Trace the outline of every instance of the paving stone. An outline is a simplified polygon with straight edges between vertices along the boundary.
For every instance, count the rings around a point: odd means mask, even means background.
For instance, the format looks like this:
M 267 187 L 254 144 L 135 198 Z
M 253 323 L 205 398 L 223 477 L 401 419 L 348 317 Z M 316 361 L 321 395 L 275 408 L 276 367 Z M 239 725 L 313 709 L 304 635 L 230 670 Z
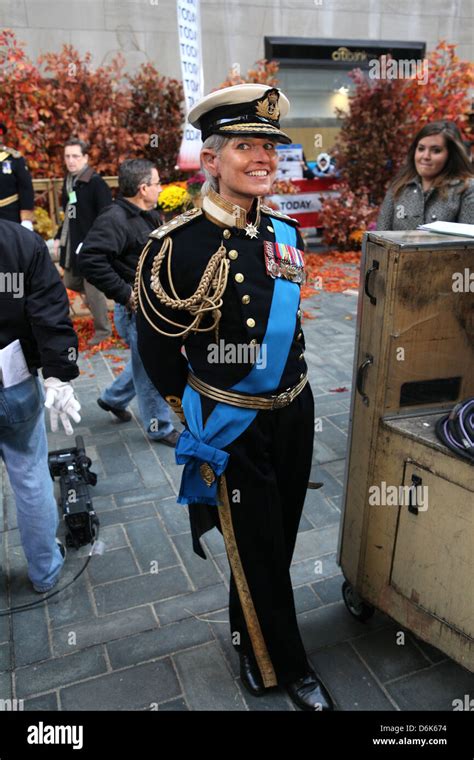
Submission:
M 177 712 L 190 711 L 184 699 L 176 699 L 170 701 L 164 702 L 159 704 L 159 711 Z
M 429 668 L 401 678 L 385 685 L 387 690 L 402 710 L 418 711 L 422 710 L 437 711 L 452 711 L 457 704 L 452 702 L 459 699 L 463 705 L 467 694 L 468 700 L 473 698 L 474 692 L 474 674 L 470 673 L 452 660 L 433 665 Z
M 245 710 L 245 704 L 232 676 L 227 667 L 217 644 L 215 642 L 197 647 L 195 649 L 175 654 L 173 659 L 186 695 L 187 702 L 192 710 L 234 711 Z
M 142 519 L 156 515 L 153 502 L 141 502 L 132 505 L 111 510 L 101 515 L 101 525 L 108 526 L 121 523 L 127 523 L 133 520 Z
M 214 559 L 220 570 L 220 571 L 224 577 L 224 581 L 227 588 L 229 587 L 230 577 L 230 567 L 226 552 L 215 556 Z
M 123 578 L 135 576 L 140 574 L 140 569 L 136 562 L 131 549 L 127 547 L 106 552 L 101 555 L 94 556 L 87 570 L 91 584 L 94 586 Z
M 162 526 L 158 517 L 156 515 L 144 520 L 137 520 L 129 523 L 125 528 L 127 535 L 142 572 L 150 572 L 152 567 L 156 566 L 159 570 L 179 564 L 180 558 L 173 549 L 173 545 Z M 152 563 L 158 563 L 153 566 Z
M 28 609 L 23 612 L 17 613 L 12 616 L 14 651 L 14 663 L 16 668 L 30 663 L 45 659 L 51 656 L 51 652 L 49 640 L 46 610 L 45 604 L 36 608 Z
M 149 450 L 135 453 L 131 453 L 141 474 L 144 485 L 149 488 L 158 485 L 168 483 L 166 475 L 158 456 L 158 452 L 155 452 L 155 443 L 151 441 Z M 172 449 L 172 454 L 174 459 L 174 449 Z M 163 443 L 159 448 L 164 448 Z
M 100 540 L 104 542 L 106 551 L 110 551 L 128 546 L 127 539 L 123 526 L 119 524 L 105 526 L 100 528 Z M 90 551 L 90 545 L 88 548 Z
M 176 498 L 175 494 L 172 490 L 169 484 L 164 484 L 149 488 L 141 487 L 124 493 L 120 493 L 115 495 L 116 502 L 118 507 L 124 507 L 142 502 L 150 502 L 161 503 L 162 499 Z
M 323 482 L 323 486 L 321 490 L 323 493 L 324 497 L 331 497 L 339 495 L 342 491 L 342 485 L 329 473 L 327 465 L 313 464 L 311 471 L 310 480 L 316 482 Z
M 91 598 L 89 594 L 87 577 L 84 573 L 76 580 L 74 584 L 66 589 L 57 596 L 47 602 L 49 619 L 50 623 L 53 628 L 68 624 L 73 625 L 82 620 L 86 621 L 91 619 L 95 614 Z M 89 567 L 94 563 L 96 558 L 94 557 Z M 60 580 L 64 582 L 64 572 Z
M 341 484 L 341 491 L 337 496 L 341 497 L 343 488 L 345 468 L 345 459 L 342 458 L 328 463 L 325 466 L 327 471 L 335 480 Z M 334 494 L 328 495 L 330 499 L 338 498 Z
M 447 655 L 435 647 L 423 641 L 417 637 L 412 634 L 410 634 L 411 639 L 415 642 L 417 647 L 421 649 L 425 656 L 433 663 L 437 663 L 443 660 L 447 660 Z
M 14 547 L 21 546 L 21 539 L 19 529 L 10 530 L 4 534 L 6 538 L 6 544 L 9 548 Z
M 323 443 L 336 453 L 336 459 L 345 457 L 347 446 L 347 435 L 331 422 L 331 418 L 323 417 L 322 419 L 321 432 L 316 432 L 316 440 L 319 436 Z
M 221 580 L 211 558 L 204 560 L 193 552 L 190 536 L 186 535 L 175 535 L 172 540 L 191 579 L 194 586 L 197 588 L 213 585 Z
M 94 488 L 91 486 L 91 494 L 94 508 L 100 520 L 101 513 L 117 507 L 115 500 L 113 495 L 103 496 L 96 496 L 94 492 Z M 100 529 L 102 532 L 102 525 Z
M 12 699 L 12 688 L 11 675 L 8 673 L 0 673 L 0 699 Z
M 155 604 L 154 608 L 162 626 L 187 618 L 194 615 L 207 618 L 209 612 L 226 607 L 228 603 L 228 593 L 222 583 L 214 586 L 210 586 L 187 594 Z
M 168 498 L 155 502 L 155 508 L 163 522 L 169 535 L 171 536 L 183 533 L 187 533 L 190 537 L 190 524 L 187 506 L 176 503 L 176 498 L 173 494 L 172 498 Z
M 114 670 L 158 658 L 203 644 L 213 640 L 212 630 L 208 624 L 195 618 L 189 618 L 167 626 L 137 634 L 109 643 L 107 647 L 111 664 Z
M 56 692 L 50 692 L 39 696 L 24 700 L 24 711 L 58 711 L 58 700 Z
M 411 641 L 409 635 L 405 632 L 404 639 L 399 636 L 400 632 L 404 632 L 401 626 L 395 624 L 389 628 L 373 632 L 352 642 L 353 646 L 379 680 L 385 682 L 430 666 L 430 662 Z M 396 642 L 405 640 L 402 645 Z
M 321 599 L 324 604 L 327 604 L 335 602 L 339 602 L 342 598 L 342 586 L 343 580 L 342 576 L 339 574 L 336 576 L 312 583 L 311 587 L 317 597 Z
M 6 642 L 0 645 L 0 672 L 7 671 L 11 669 L 11 646 L 9 641 Z
M 389 625 L 390 621 L 380 613 L 375 613 L 373 617 L 364 623 L 357 620 L 347 611 L 345 604 L 341 602 L 321 607 L 298 615 L 298 624 L 302 638 L 308 653 L 314 652 L 324 647 L 331 646 L 366 635 L 371 631 Z
M 321 606 L 320 598 L 316 597 L 310 585 L 303 585 L 305 586 L 300 586 L 294 590 L 294 594 L 295 606 L 297 613 L 307 611 L 315 608 Z
M 0 616 L 0 642 L 8 642 L 10 639 L 10 616 Z M 2 609 L 6 609 L 8 607 L 2 607 Z
M 141 665 L 95 678 L 60 690 L 60 696 L 62 709 L 67 711 L 72 710 L 136 710 L 149 709 L 153 706 L 180 696 L 181 689 L 173 669 L 170 659 L 167 658 L 158 662 Z
M 184 594 L 190 590 L 190 583 L 180 567 L 174 567 L 161 570 L 157 573 L 149 573 L 126 579 L 105 584 L 94 589 L 95 598 L 99 615 L 104 615 L 122 609 L 126 609 L 132 605 L 137 606 L 148 603 L 162 600 Z
M 323 443 L 319 437 L 316 434 L 314 442 L 314 455 L 317 461 L 322 464 L 330 462 L 340 455 L 333 449 Z
M 395 710 L 394 706 L 375 680 L 361 662 L 349 644 L 340 644 L 311 654 L 309 659 L 315 671 L 336 701 L 337 709 L 345 711 L 349 710 L 356 711 L 368 710 L 389 711 Z
M 294 587 L 301 585 L 315 582 L 316 580 L 334 576 L 340 571 L 336 561 L 336 553 L 332 553 L 316 558 L 306 559 L 300 562 L 294 562 L 290 568 L 290 572 L 292 583 Z
M 101 446 L 99 452 L 101 461 L 103 465 L 105 473 L 107 477 L 113 476 L 117 474 L 131 472 L 135 471 L 136 467 L 124 443 L 120 441 L 116 441 L 113 443 Z
M 48 691 L 63 685 L 101 674 L 106 671 L 107 667 L 102 646 L 96 646 L 84 651 L 53 659 L 33 665 L 17 669 L 15 678 L 17 698 L 22 698 Z
M 335 510 L 334 506 L 328 498 L 324 496 L 321 489 L 308 489 L 303 511 L 303 514 L 314 527 L 319 529 L 331 525 L 338 525 L 340 521 L 340 513 Z
M 293 557 L 294 562 L 302 561 L 310 557 L 319 557 L 335 551 L 337 549 L 338 525 L 334 525 L 325 528 L 315 529 L 302 533 L 298 533 L 295 550 Z
M 78 649 L 84 649 L 96 644 L 109 642 L 132 635 L 138 632 L 153 629 L 158 625 L 150 606 L 142 606 L 99 617 L 95 617 L 77 624 L 69 625 L 53 630 L 52 637 L 54 655 L 58 656 L 70 653 Z M 75 633 L 75 643 L 71 645 L 71 633 Z
M 98 496 L 105 496 L 119 492 L 122 492 L 134 490 L 143 485 L 138 469 L 135 470 L 116 474 L 113 478 L 102 478 L 94 488 L 95 492 Z
M 332 414 L 328 416 L 329 421 L 344 433 L 347 435 L 349 426 L 349 412 L 345 411 L 344 412 Z

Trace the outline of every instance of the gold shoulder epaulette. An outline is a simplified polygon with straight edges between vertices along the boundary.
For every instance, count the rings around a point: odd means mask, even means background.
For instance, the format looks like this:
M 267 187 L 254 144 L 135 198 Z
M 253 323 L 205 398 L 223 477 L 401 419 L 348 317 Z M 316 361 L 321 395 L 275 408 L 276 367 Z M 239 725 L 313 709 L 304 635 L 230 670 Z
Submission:
M 265 205 L 261 205 L 260 208 L 261 212 L 273 217 L 281 219 L 291 223 L 295 225 L 299 225 L 299 221 L 287 215 L 286 215 L 279 211 L 273 209 Z
M 14 157 L 12 158 L 17 158 L 21 157 L 21 153 L 15 149 L 7 147 L 8 146 L 2 146 L 2 151 L 0 154 L 0 160 L 3 160 L 2 161 L 9 156 Z
M 162 239 L 162 238 L 178 229 L 184 225 L 197 218 L 204 212 L 199 208 L 194 208 L 188 210 L 180 215 L 177 216 L 165 224 L 159 227 L 151 233 L 149 237 L 157 239 Z

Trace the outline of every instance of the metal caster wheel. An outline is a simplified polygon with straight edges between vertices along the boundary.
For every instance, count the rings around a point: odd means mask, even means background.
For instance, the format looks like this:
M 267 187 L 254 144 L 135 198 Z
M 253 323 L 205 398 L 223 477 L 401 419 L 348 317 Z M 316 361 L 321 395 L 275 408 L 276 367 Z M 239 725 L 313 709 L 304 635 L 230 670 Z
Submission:
M 371 605 L 363 601 L 362 599 L 349 582 L 345 580 L 342 586 L 342 594 L 344 602 L 351 615 L 352 615 L 361 622 L 364 622 L 372 617 L 376 609 Z

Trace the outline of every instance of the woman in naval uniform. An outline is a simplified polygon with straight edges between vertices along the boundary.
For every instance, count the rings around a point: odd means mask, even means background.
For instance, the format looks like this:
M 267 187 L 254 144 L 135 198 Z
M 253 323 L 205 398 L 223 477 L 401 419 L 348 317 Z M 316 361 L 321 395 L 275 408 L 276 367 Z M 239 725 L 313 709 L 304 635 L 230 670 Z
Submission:
M 290 569 L 312 461 L 314 422 L 313 396 L 307 378 L 301 322 L 300 285 L 304 278 L 303 246 L 297 222 L 263 205 L 260 198 L 270 193 L 279 163 L 275 144 L 292 142 L 280 129 L 279 119 L 289 111 L 288 99 L 277 89 L 257 84 L 228 87 L 205 97 L 190 111 L 189 122 L 202 131 L 201 161 L 207 180 L 203 188 L 202 208 L 189 211 L 153 232 L 138 265 L 135 289 L 140 354 L 151 380 L 186 425 L 176 447 L 176 460 L 185 466 L 178 501 L 189 506 L 194 551 L 206 559 L 199 540 L 202 533 L 215 526 L 222 532 L 231 569 L 229 612 L 232 643 L 239 654 L 242 683 L 255 696 L 278 684 L 285 687 L 294 703 L 304 710 L 333 710 L 330 695 L 309 665 L 297 624 Z

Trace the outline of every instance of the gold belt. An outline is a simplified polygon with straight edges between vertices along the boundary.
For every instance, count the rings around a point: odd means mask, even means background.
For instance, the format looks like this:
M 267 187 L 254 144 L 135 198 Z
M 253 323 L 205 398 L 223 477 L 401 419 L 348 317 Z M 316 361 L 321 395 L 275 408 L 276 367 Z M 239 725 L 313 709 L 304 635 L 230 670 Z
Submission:
M 0 207 L 3 207 L 11 204 L 19 200 L 19 196 L 18 194 L 14 194 L 14 195 L 9 196 L 1 200 L 0 201 Z
M 188 373 L 188 384 L 195 390 L 208 398 L 234 406 L 262 410 L 273 410 L 283 408 L 287 406 L 296 398 L 306 385 L 307 381 L 307 375 L 295 386 L 286 390 L 279 394 L 267 397 L 245 395 L 232 391 L 227 391 L 214 388 L 198 378 L 194 374 Z

